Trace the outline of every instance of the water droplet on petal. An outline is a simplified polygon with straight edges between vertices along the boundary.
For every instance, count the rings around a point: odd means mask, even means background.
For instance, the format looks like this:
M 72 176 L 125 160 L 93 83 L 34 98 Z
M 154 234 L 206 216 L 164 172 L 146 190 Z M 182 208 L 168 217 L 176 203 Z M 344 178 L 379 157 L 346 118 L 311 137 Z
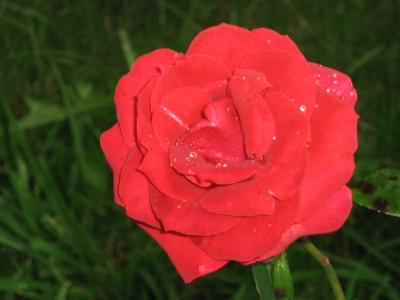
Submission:
M 325 91 L 328 93 L 332 92 L 331 91 L 329 88 Z
M 177 208 L 180 209 L 181 207 L 182 206 L 178 205 Z
M 339 82 L 336 80 L 334 80 L 333 83 L 336 84 Z
M 301 105 L 300 108 L 301 111 L 304 112 L 306 111 L 306 106 L 305 105 Z
M 335 73 L 334 72 L 333 77 L 337 77 L 337 73 Z
M 188 155 L 192 158 L 193 158 L 197 157 L 197 153 L 196 152 L 192 152 Z
M 271 196 L 275 196 L 275 194 L 270 190 L 268 190 L 268 192 Z
M 227 163 L 225 163 L 224 162 L 223 167 L 226 167 L 227 165 Z
M 275 140 L 276 140 L 276 136 L 273 136 L 272 139 Z
M 206 272 L 206 267 L 204 265 L 200 265 L 199 267 L 199 271 L 202 275 L 203 274 Z

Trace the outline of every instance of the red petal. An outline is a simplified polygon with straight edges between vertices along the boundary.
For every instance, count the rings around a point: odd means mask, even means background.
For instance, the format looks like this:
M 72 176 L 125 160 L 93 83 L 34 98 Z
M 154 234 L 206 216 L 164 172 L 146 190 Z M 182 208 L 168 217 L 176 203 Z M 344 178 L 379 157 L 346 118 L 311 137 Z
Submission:
M 265 28 L 256 28 L 251 31 L 251 32 L 256 34 L 261 37 L 265 40 L 275 49 L 279 49 L 286 50 L 302 55 L 302 54 L 294 42 L 286 35 L 281 35 L 275 31 Z
M 114 193 L 114 197 L 115 203 L 119 205 L 124 206 L 124 205 L 118 193 L 118 187 L 120 179 L 120 174 L 122 167 L 123 167 L 130 149 L 124 142 L 121 133 L 119 124 L 117 123 L 110 129 L 106 131 L 101 135 L 100 140 L 101 147 L 104 154 L 108 163 L 113 171 Z
M 192 86 L 184 86 L 176 89 L 164 95 L 161 99 L 160 105 L 155 107 L 153 114 L 152 123 L 155 134 L 162 147 L 167 151 L 170 144 L 175 144 L 182 135 L 187 132 L 192 124 L 196 121 L 202 118 L 202 113 L 205 106 L 212 100 L 208 94 L 200 88 Z
M 218 184 L 232 184 L 249 178 L 254 175 L 257 171 L 261 169 L 261 165 L 256 161 L 250 160 L 246 160 L 239 162 L 220 163 L 214 164 L 208 162 L 203 158 L 185 146 L 179 146 L 170 146 L 169 158 L 172 167 L 181 174 L 195 176 L 199 181 L 199 185 L 212 182 Z
M 308 162 L 309 154 L 308 150 L 305 147 L 301 153 L 289 163 L 280 167 L 275 171 L 267 175 L 258 177 L 261 179 L 260 184 L 274 196 L 278 199 L 283 200 L 294 194 L 300 187 L 303 181 L 304 176 L 306 172 Z
M 176 234 L 170 233 L 164 233 L 159 230 L 141 224 L 137 224 L 146 232 L 161 246 L 168 255 L 180 275 L 185 282 L 185 283 L 189 283 L 197 278 L 213 272 L 223 267 L 228 261 L 215 260 L 209 256 L 192 242 L 191 238 Z
M 300 190 L 301 196 L 301 200 L 298 214 L 296 218 L 296 222 L 300 222 L 308 217 L 318 209 L 322 202 L 336 191 L 338 187 L 348 182 L 353 174 L 355 165 L 353 156 L 349 154 L 341 157 L 324 172 L 314 178 L 308 179 L 303 182 Z
M 206 190 L 195 185 L 189 181 L 183 176 L 179 175 L 170 165 L 168 154 L 159 146 L 157 147 L 150 147 L 138 169 L 145 173 L 151 183 L 155 185 L 161 192 L 175 199 L 183 199 L 191 201 L 199 199 L 206 191 Z
M 150 122 L 151 118 L 150 97 L 155 84 L 158 80 L 159 74 L 156 74 L 153 78 L 149 80 L 149 81 L 142 90 L 137 96 L 137 117 L 136 124 L 137 140 L 140 141 L 142 137 L 144 131 L 147 126 Z
M 274 121 L 271 113 L 264 99 L 258 94 L 254 94 L 250 92 L 249 86 L 247 81 L 238 77 L 232 77 L 231 81 L 228 87 L 228 91 L 234 103 L 239 116 L 242 127 L 243 135 L 245 143 L 246 153 L 248 157 L 254 154 L 258 157 L 262 156 L 268 149 L 272 141 L 272 137 L 275 130 Z
M 305 114 L 309 117 L 311 116 L 315 102 L 315 83 L 312 71 L 304 57 L 292 52 L 283 50 L 267 50 L 247 55 L 243 60 L 240 66 L 242 68 L 249 69 L 253 69 L 264 73 L 268 82 L 272 84 L 272 88 L 268 89 L 268 92 L 277 92 L 282 93 L 294 101 L 298 108 L 305 108 Z
M 321 85 L 324 89 L 339 96 L 341 96 L 345 98 L 354 106 L 357 100 L 357 94 L 355 88 L 354 88 L 350 78 L 346 75 L 333 69 L 320 65 L 313 63 L 309 63 L 310 66 L 315 75 L 314 75 L 316 83 Z
M 224 232 L 215 235 L 204 237 L 193 238 L 194 242 L 213 258 L 224 260 L 233 260 L 241 262 L 252 260 L 262 255 L 277 245 L 280 241 L 282 233 L 290 228 L 296 215 L 300 195 L 296 194 L 284 201 L 276 201 L 275 213 L 271 216 L 266 216 L 262 215 L 246 218 L 242 218 L 235 226 Z
M 160 192 L 154 187 L 150 186 L 151 204 L 157 217 L 162 223 L 165 231 L 173 231 L 188 235 L 200 235 L 202 236 L 214 234 L 227 230 L 237 223 L 240 218 L 213 213 L 206 210 L 196 201 L 189 201 L 173 199 Z
M 223 80 L 229 78 L 230 73 L 226 65 L 219 60 L 210 56 L 202 55 L 186 55 L 184 58 L 176 62 L 175 66 L 166 66 L 161 68 L 161 75 L 153 91 L 151 98 L 151 103 L 152 109 L 159 104 L 162 96 L 168 92 L 182 86 L 193 86 L 202 87 L 212 81 Z
M 260 92 L 265 89 L 273 86 L 266 80 L 265 74 L 262 73 L 251 69 L 237 69 L 233 72 L 235 76 L 241 77 L 247 81 L 251 92 L 256 93 Z
M 210 82 L 203 86 L 202 89 L 209 94 L 213 101 L 216 101 L 223 98 L 227 97 L 227 90 L 228 80 L 224 79 L 225 80 L 219 80 Z
M 270 164 L 277 165 L 286 164 L 293 160 L 302 150 L 305 144 L 311 140 L 310 131 L 310 124 L 304 113 L 300 111 L 298 107 L 294 105 L 290 99 L 279 93 L 267 93 L 266 98 L 267 104 L 275 121 L 275 134 L 273 142 L 265 156 L 267 165 Z
M 115 101 L 117 109 L 117 117 L 120 125 L 123 138 L 125 142 L 128 146 L 132 146 L 135 142 L 134 135 L 134 116 L 136 115 L 136 111 L 134 101 L 135 96 L 142 90 L 145 85 L 153 76 L 159 72 L 158 67 L 163 64 L 172 64 L 182 57 L 176 52 L 168 49 L 160 49 L 139 57 L 135 62 L 129 73 L 121 78 L 118 83 L 115 94 Z
M 250 217 L 262 214 L 265 215 L 272 215 L 275 210 L 275 200 L 268 191 L 262 184 L 262 178 L 252 178 L 252 179 L 237 183 L 233 185 L 222 186 L 216 187 L 210 190 L 200 198 L 199 202 L 203 207 L 212 212 L 228 215 Z
M 324 171 L 342 156 L 349 153 L 349 145 L 353 134 L 354 124 L 358 117 L 354 111 L 353 107 L 348 101 L 339 99 L 340 98 L 331 93 L 327 93 L 321 88 L 317 88 L 317 99 L 316 108 L 310 121 L 312 142 L 310 145 L 310 161 L 306 177 L 311 179 Z
M 140 172 L 137 169 L 143 159 L 143 155 L 137 147 L 133 147 L 130 152 L 126 160 L 124 167 L 121 172 L 121 177 L 119 187 L 119 194 L 125 205 L 126 214 L 133 219 L 144 223 L 152 227 L 161 228 L 161 224 L 153 212 L 150 204 L 149 189 L 149 184 L 147 178 Z
M 288 246 L 298 238 L 304 236 L 329 233 L 337 230 L 342 226 L 349 216 L 352 206 L 352 202 L 351 191 L 345 186 L 341 186 L 334 194 L 324 201 L 324 202 L 314 214 L 304 221 L 298 224 L 294 224 L 290 229 L 283 233 L 278 245 L 263 255 L 253 260 L 251 260 L 245 263 L 246 265 L 255 263 L 261 261 L 263 261 L 283 252 Z
M 232 73 L 234 69 L 238 68 L 243 57 L 247 54 L 266 49 L 270 49 L 271 47 L 268 43 L 258 36 L 243 28 L 222 23 L 219 26 L 211 27 L 199 33 L 192 41 L 186 54 L 206 54 L 217 58 L 226 64 Z

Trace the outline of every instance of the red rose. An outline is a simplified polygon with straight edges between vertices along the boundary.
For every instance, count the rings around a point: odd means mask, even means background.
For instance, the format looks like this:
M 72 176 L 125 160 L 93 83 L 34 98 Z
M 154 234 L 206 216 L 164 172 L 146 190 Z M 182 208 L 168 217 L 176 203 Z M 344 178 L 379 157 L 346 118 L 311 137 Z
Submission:
M 130 72 L 119 81 L 115 95 L 118 123 L 101 136 L 101 146 L 114 174 L 115 202 L 125 208 L 127 214 L 165 250 L 185 282 L 214 271 L 232 260 L 246 265 L 265 260 L 284 251 L 288 245 L 301 236 L 331 232 L 340 228 L 348 216 L 352 206 L 351 192 L 345 185 L 354 171 L 353 154 L 357 147 L 356 121 L 358 117 L 354 111 L 357 96 L 349 77 L 334 70 L 308 62 L 290 39 L 269 29 L 261 28 L 250 31 L 236 26 L 222 24 L 203 31 L 194 39 L 185 55 L 166 49 L 160 49 L 138 58 Z

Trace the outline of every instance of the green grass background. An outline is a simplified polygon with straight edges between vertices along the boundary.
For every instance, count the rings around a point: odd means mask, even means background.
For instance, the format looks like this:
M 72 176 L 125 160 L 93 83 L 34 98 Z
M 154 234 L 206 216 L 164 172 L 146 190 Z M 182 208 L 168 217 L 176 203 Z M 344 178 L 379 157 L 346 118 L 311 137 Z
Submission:
M 0 299 L 159 299 L 258 299 L 250 268 L 232 262 L 220 271 L 185 285 L 176 273 L 164 252 L 126 217 L 123 210 L 113 204 L 111 173 L 99 148 L 99 135 L 116 122 L 113 94 L 117 82 L 138 55 L 163 47 L 185 52 L 189 43 L 198 32 L 210 26 L 226 22 L 249 28 L 268 27 L 291 37 L 309 60 L 343 71 L 351 76 L 359 94 L 356 110 L 361 116 L 359 124 L 359 149 L 356 155 L 357 169 L 351 184 L 355 184 L 364 176 L 383 167 L 399 167 L 400 147 L 399 137 L 400 107 L 400 1 L 348 0 L 324 1 L 309 0 L 253 1 L 145 0 L 141 1 L 1 0 L 0 6 Z M 400 219 L 379 214 L 355 205 L 351 217 L 338 233 L 310 238 L 314 243 L 329 256 L 337 272 L 348 299 L 400 299 Z M 296 244 L 287 250 L 296 290 L 296 299 L 334 299 L 322 268 Z

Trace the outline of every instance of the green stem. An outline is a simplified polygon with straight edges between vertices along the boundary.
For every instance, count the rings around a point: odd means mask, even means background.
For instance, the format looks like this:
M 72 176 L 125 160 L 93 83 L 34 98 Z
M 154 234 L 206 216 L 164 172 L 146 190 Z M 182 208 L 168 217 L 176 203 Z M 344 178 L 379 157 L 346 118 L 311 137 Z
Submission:
M 271 262 L 266 261 L 268 262 L 260 262 L 253 265 L 252 268 L 254 278 L 257 290 L 260 298 L 260 300 L 273 300 L 275 299 L 272 287 L 271 272 Z
M 324 269 L 326 273 L 328 279 L 333 290 L 336 300 L 346 300 L 346 299 L 337 276 L 335 271 L 330 263 L 329 258 L 322 253 L 311 243 L 307 237 L 302 237 L 297 240 L 297 243 L 304 247 L 321 265 Z

